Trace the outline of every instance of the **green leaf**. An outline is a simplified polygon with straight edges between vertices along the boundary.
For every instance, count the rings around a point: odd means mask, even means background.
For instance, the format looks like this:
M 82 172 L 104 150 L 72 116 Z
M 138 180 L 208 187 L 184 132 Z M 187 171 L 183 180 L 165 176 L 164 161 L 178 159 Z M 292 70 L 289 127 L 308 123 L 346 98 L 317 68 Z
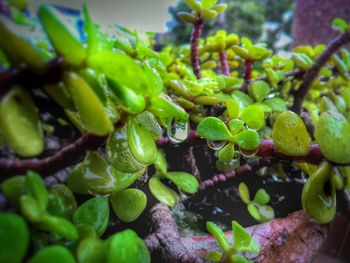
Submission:
M 158 150 L 157 155 L 157 159 L 154 165 L 156 169 L 156 171 L 163 175 L 165 175 L 166 174 L 168 169 L 168 165 L 164 151 Z
M 145 74 L 147 78 L 148 82 L 148 86 L 150 87 L 150 92 L 152 96 L 157 96 L 163 91 L 164 87 L 163 79 L 161 77 L 158 71 L 153 67 L 149 61 L 145 61 L 144 64 L 144 68 Z
M 61 15 L 55 8 L 48 5 L 41 5 L 39 8 L 39 16 L 45 30 L 58 53 L 62 55 L 68 63 L 76 66 L 82 63 L 86 56 L 86 51 L 83 45 L 70 31 L 62 22 Z
M 310 138 L 303 121 L 298 115 L 290 111 L 281 113 L 278 117 L 273 127 L 272 133 L 272 137 L 275 144 L 276 149 L 281 152 L 288 155 L 295 156 L 304 156 L 308 154 L 310 146 Z
M 227 112 L 229 116 L 229 117 L 234 119 L 237 118 L 240 110 L 238 102 L 234 98 L 226 100 L 226 104 Z
M 128 143 L 126 130 L 127 130 L 126 124 L 122 128 L 118 129 L 115 133 L 111 133 L 107 141 L 105 150 L 107 154 L 109 160 L 113 167 L 117 168 L 116 169 L 126 173 L 132 173 L 137 172 L 145 168 L 147 166 L 136 160 L 131 151 Z
M 13 263 L 18 263 L 22 262 L 27 250 L 29 243 L 29 230 L 27 225 L 24 219 L 17 214 L 0 212 L 0 262 Z
M 207 117 L 200 122 L 197 128 L 197 131 L 199 135 L 207 140 L 216 141 L 227 141 L 232 140 L 232 136 L 224 122 L 219 119 L 215 117 Z
M 157 200 L 166 205 L 170 207 L 173 207 L 179 201 L 179 197 L 178 194 L 171 189 L 164 185 L 158 178 L 154 177 L 152 177 L 149 181 L 148 185 L 150 190 L 152 194 Z
M 319 145 L 322 152 L 326 158 L 334 162 L 342 164 L 349 163 L 350 161 L 350 125 L 345 118 L 341 114 L 334 112 L 327 111 L 322 114 L 319 119 L 315 128 L 315 138 Z
M 264 126 L 265 122 L 265 117 L 263 109 L 257 105 L 251 105 L 247 107 L 243 109 L 243 110 L 241 113 L 241 119 L 251 128 L 258 130 Z
M 109 219 L 109 206 L 107 197 L 95 197 L 85 202 L 80 206 L 78 208 L 75 212 L 73 216 L 73 221 L 75 225 L 88 224 L 94 226 L 97 236 L 100 237 L 105 231 L 108 225 Z
M 20 196 L 26 193 L 26 189 L 25 182 L 26 181 L 25 176 L 21 176 L 17 175 L 19 176 L 14 176 L 4 181 L 1 185 L 1 190 L 3 194 L 6 198 L 16 204 L 19 200 Z
M 303 188 L 302 195 L 302 204 L 303 208 L 307 215 L 308 215 L 317 221 L 318 223 L 323 224 L 329 223 L 334 217 L 336 212 L 336 203 L 335 188 L 334 179 L 332 175 L 332 167 L 328 162 L 324 161 L 324 162 L 320 164 L 315 172 L 310 176 L 308 180 L 305 184 Z
M 152 97 L 151 100 L 151 104 L 150 111 L 155 115 L 162 119 L 165 119 L 166 124 L 167 123 L 168 119 L 173 118 L 177 120 L 180 120 L 187 121 L 189 116 L 187 112 L 181 107 L 174 102 L 173 99 L 164 93 L 162 93 L 157 97 Z
M 332 22 L 332 27 L 333 29 L 342 33 L 346 32 L 350 27 L 345 20 L 344 20 L 340 18 L 335 18 Z
M 241 149 L 246 150 L 255 150 L 259 148 L 260 142 L 259 134 L 256 131 L 252 130 L 244 130 L 235 136 L 235 142 Z
M 238 119 L 233 119 L 231 120 L 230 120 L 229 124 L 229 128 L 232 135 L 236 135 L 238 133 L 243 129 L 244 123 L 242 120 Z
M 100 72 L 105 74 L 108 78 L 113 80 L 121 85 L 129 88 L 138 94 L 143 94 L 145 95 L 149 93 L 148 81 L 145 73 L 141 66 L 134 60 L 128 56 L 120 53 L 116 53 L 111 51 L 107 51 L 105 52 L 101 52 L 90 56 L 87 61 L 89 66 Z
M 83 181 L 83 162 L 82 162 L 78 164 L 70 171 L 67 181 L 67 185 L 74 193 L 81 194 L 88 194 L 88 189 L 85 185 Z
M 234 148 L 234 144 L 230 143 L 229 143 L 221 149 L 219 150 L 218 155 L 218 159 L 222 162 L 227 162 L 233 159 L 234 157 L 235 152 Z
M 218 1 L 219 0 L 202 0 L 201 3 L 202 1 L 202 6 L 205 8 L 210 8 L 214 6 Z
M 265 104 L 271 108 L 273 112 L 283 112 L 287 111 L 287 108 L 286 103 L 283 99 L 276 97 L 274 98 L 268 99 L 263 102 Z
M 25 178 L 26 193 L 27 193 L 33 197 L 38 203 L 39 207 L 44 211 L 46 210 L 48 203 L 48 192 L 44 182 L 41 176 L 38 174 L 34 172 L 30 171 L 28 171 Z
M 250 197 L 249 189 L 248 189 L 247 185 L 243 182 L 242 181 L 239 185 L 238 192 L 239 190 L 239 195 L 241 199 L 244 203 L 249 204 L 251 202 Z
M 198 187 L 198 182 L 196 178 L 192 175 L 188 173 L 184 172 L 167 172 L 165 175 L 166 178 L 170 180 L 174 183 L 182 190 L 187 193 L 193 194 L 197 191 Z
M 222 249 L 224 253 L 227 253 L 230 249 L 230 245 L 228 240 L 224 233 L 215 223 L 208 221 L 206 224 L 207 231 L 216 239 Z
M 44 263 L 48 262 L 53 263 L 63 263 L 61 262 L 68 263 L 74 263 L 76 262 L 73 256 L 69 250 L 65 247 L 58 245 L 51 245 L 53 246 L 49 246 L 42 249 L 33 256 L 28 262 L 29 263 Z
M 255 203 L 249 203 L 247 207 L 247 209 L 249 213 L 256 221 L 260 222 L 261 218 L 259 211 Z
M 76 226 L 66 219 L 62 217 L 55 216 L 47 214 L 44 214 L 42 219 L 37 225 L 36 223 L 36 227 L 42 230 L 48 231 L 52 233 L 56 234 L 66 239 L 68 239 L 74 241 L 78 239 L 79 237 L 78 231 L 76 227 Z
M 151 263 L 151 258 L 150 253 L 147 248 L 144 241 L 138 237 L 136 233 L 132 230 L 127 229 L 121 232 L 119 232 L 111 236 L 107 240 L 107 263 Z
M 117 192 L 121 191 L 127 188 L 135 182 L 141 176 L 145 173 L 145 170 L 143 169 L 137 172 L 133 173 L 128 173 L 120 171 L 115 169 L 115 175 L 118 182 L 117 185 L 118 185 L 117 190 Z
M 104 263 L 106 259 L 106 255 L 107 251 L 106 247 L 103 241 L 97 238 L 93 237 L 89 237 L 84 239 L 80 242 L 76 252 L 76 257 L 79 263 Z
M 156 161 L 157 155 L 157 148 L 155 143 L 151 135 L 148 131 L 143 125 L 138 122 L 136 118 L 130 118 L 127 123 L 127 139 L 130 150 L 136 160 L 143 164 L 148 165 L 152 164 Z
M 49 193 L 49 198 L 47 210 L 50 214 L 68 219 L 72 219 L 71 218 L 77 207 L 77 203 L 73 193 L 72 192 L 66 185 L 62 184 L 56 184 L 50 188 Z
M 260 205 L 264 205 L 268 203 L 269 203 L 270 199 L 270 195 L 263 189 L 259 189 L 256 193 L 254 197 L 253 201 L 259 204 Z
M 0 100 L 0 125 L 2 134 L 7 144 L 19 155 L 23 157 L 31 157 L 40 154 L 44 148 L 44 138 L 41 123 L 38 114 L 38 110 L 31 98 L 29 93 L 24 89 L 18 86 L 15 86 Z
M 64 78 L 64 82 L 70 93 L 73 99 L 76 108 L 84 124 L 88 130 L 97 135 L 106 135 L 112 131 L 113 131 L 113 125 L 106 112 L 103 104 L 93 90 L 89 84 L 80 76 L 77 73 L 71 72 L 65 74 Z
M 260 251 L 259 247 L 248 232 L 236 221 L 232 221 L 233 242 L 233 247 L 235 251 L 242 252 L 250 252 L 257 253 Z
M 253 81 L 249 86 L 249 92 L 254 99 L 258 102 L 259 102 L 263 101 L 265 97 L 269 94 L 270 90 L 270 87 L 268 83 L 264 81 Z
M 113 210 L 120 220 L 127 222 L 131 222 L 136 220 L 141 214 L 144 210 L 146 206 L 147 202 L 147 196 L 140 190 L 134 188 L 130 188 L 113 194 L 109 197 Z
M 84 159 L 84 163 L 82 171 L 82 181 L 87 188 L 89 193 L 96 194 L 104 195 L 109 194 L 115 192 L 118 188 L 118 182 L 116 178 L 116 170 L 106 162 L 106 160 L 97 152 L 89 151 Z
M 32 196 L 26 195 L 22 195 L 19 200 L 19 207 L 22 214 L 26 219 L 28 222 L 33 223 L 37 223 L 41 221 L 43 217 L 45 211 L 41 209 L 38 203 Z

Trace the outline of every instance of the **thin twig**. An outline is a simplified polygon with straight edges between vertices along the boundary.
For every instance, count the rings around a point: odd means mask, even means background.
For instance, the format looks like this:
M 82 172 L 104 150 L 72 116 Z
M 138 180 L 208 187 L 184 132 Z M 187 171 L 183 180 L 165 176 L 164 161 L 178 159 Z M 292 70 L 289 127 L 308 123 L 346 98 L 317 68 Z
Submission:
M 97 136 L 89 133 L 84 135 L 71 144 L 68 145 L 57 152 L 51 156 L 41 159 L 33 158 L 35 159 L 10 159 L 0 158 L 0 176 L 8 176 L 13 175 L 22 174 L 29 170 L 35 171 L 39 173 L 44 176 L 57 172 L 66 167 L 72 165 L 83 158 L 87 150 L 94 150 L 98 148 L 104 144 L 106 137 Z
M 340 35 L 330 42 L 325 50 L 321 54 L 321 55 L 316 58 L 315 62 L 311 68 L 304 74 L 302 82 L 298 90 L 294 94 L 294 101 L 291 110 L 300 115 L 302 105 L 311 87 L 313 82 L 321 69 L 337 50 L 342 46 L 350 42 L 350 30 Z
M 221 73 L 224 75 L 228 76 L 230 75 L 230 71 L 228 63 L 226 51 L 224 50 L 223 49 L 220 53 L 220 61 Z
M 203 26 L 204 20 L 199 16 L 198 16 L 194 24 L 194 26 L 191 37 L 191 52 L 190 54 L 191 58 L 191 62 L 193 70 L 194 73 L 197 79 L 201 79 L 201 71 L 199 55 L 199 48 L 198 46 Z

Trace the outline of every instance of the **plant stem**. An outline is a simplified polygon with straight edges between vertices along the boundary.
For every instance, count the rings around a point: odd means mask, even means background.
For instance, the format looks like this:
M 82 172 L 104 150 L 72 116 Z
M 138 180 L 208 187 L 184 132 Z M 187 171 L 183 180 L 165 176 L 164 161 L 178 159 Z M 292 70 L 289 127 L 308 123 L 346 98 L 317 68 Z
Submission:
M 30 170 L 37 172 L 44 176 L 57 172 L 66 167 L 74 164 L 78 161 L 82 159 L 85 154 L 87 150 L 94 150 L 100 147 L 105 143 L 106 137 L 97 136 L 89 133 L 84 135 L 71 144 L 70 144 L 63 148 L 59 151 L 52 155 L 43 159 L 36 159 L 38 158 L 19 160 L 21 159 L 10 159 L 0 158 L 0 172 L 1 176 L 5 176 L 21 174 L 25 173 Z
M 203 26 L 204 21 L 199 15 L 194 23 L 194 27 L 192 31 L 191 40 L 191 52 L 190 52 L 192 68 L 195 75 L 197 79 L 201 79 L 201 71 L 199 55 L 199 42 Z
M 221 73 L 224 75 L 229 76 L 230 74 L 229 66 L 228 64 L 227 55 L 225 50 L 222 50 L 220 53 L 220 59 Z
M 294 100 L 293 104 L 291 110 L 300 115 L 302 105 L 310 89 L 313 82 L 317 76 L 320 70 L 338 49 L 342 46 L 350 42 L 350 31 L 347 31 L 334 39 L 330 42 L 325 50 L 316 58 L 315 62 L 311 68 L 304 74 L 302 82 L 298 90 L 293 94 Z
M 245 61 L 244 78 L 245 82 L 249 82 L 250 81 L 252 77 L 252 73 L 254 62 L 255 61 L 251 60 L 248 59 L 246 60 Z

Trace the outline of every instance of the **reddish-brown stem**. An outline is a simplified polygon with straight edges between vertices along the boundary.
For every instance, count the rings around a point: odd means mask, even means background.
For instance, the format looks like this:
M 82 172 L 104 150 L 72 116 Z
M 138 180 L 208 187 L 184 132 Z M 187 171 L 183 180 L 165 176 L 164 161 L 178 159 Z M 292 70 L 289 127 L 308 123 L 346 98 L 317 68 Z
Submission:
M 248 59 L 246 60 L 245 60 L 244 77 L 245 82 L 249 82 L 250 81 L 252 77 L 252 73 L 254 62 L 253 60 Z
M 338 49 L 342 46 L 350 42 L 350 30 L 340 35 L 330 42 L 325 50 L 321 54 L 321 55 L 316 58 L 315 62 L 311 68 L 304 74 L 302 82 L 298 90 L 293 94 L 294 100 L 293 104 L 291 110 L 300 115 L 302 105 L 310 89 L 313 82 L 317 76 L 320 70 Z
M 32 72 L 27 66 L 21 65 L 16 68 L 11 69 L 4 71 L 0 73 L 0 98 L 5 95 L 12 86 L 16 84 L 24 85 L 27 89 L 32 88 L 36 88 L 40 87 L 45 84 L 57 83 L 61 78 L 62 72 L 63 72 L 62 68 L 64 61 L 62 57 L 59 57 L 51 61 L 47 62 L 47 66 L 45 72 L 40 74 Z
M 226 51 L 224 50 L 223 49 L 220 53 L 220 61 L 221 73 L 224 75 L 228 76 L 230 75 L 230 71 L 228 63 Z
M 198 16 L 194 24 L 194 26 L 191 37 L 191 52 L 190 52 L 192 68 L 195 75 L 197 79 L 201 79 L 201 71 L 199 55 L 199 42 L 203 26 L 204 20 L 199 16 Z
M 249 174 L 255 171 L 256 171 L 262 167 L 271 165 L 271 161 L 263 159 L 259 159 L 261 160 L 254 161 L 248 164 L 248 163 L 233 170 L 229 172 L 214 175 L 213 177 L 200 183 L 199 188 L 199 190 L 205 190 L 206 188 L 214 186 L 218 184 L 223 183 L 232 178 L 239 175 L 244 175 Z
M 33 158 L 35 159 L 10 159 L 0 158 L 0 175 L 3 176 L 22 174 L 29 170 L 35 171 L 39 173 L 44 176 L 54 173 L 68 166 L 72 165 L 83 158 L 87 150 L 94 150 L 98 148 L 105 143 L 106 137 L 97 136 L 89 133 L 84 135 L 78 139 L 73 143 L 68 145 L 57 152 L 51 156 L 41 159 Z

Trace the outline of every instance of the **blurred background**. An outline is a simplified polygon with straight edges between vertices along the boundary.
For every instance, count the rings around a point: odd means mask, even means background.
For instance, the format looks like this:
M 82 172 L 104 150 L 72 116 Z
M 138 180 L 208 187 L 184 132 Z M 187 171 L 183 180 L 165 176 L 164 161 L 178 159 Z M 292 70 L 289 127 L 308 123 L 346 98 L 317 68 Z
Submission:
M 336 35 L 331 26 L 332 18 L 339 17 L 349 21 L 350 17 L 350 0 L 242 0 L 218 0 L 228 4 L 228 10 L 217 18 L 205 24 L 203 37 L 214 34 L 216 30 L 221 29 L 251 38 L 255 42 L 266 42 L 270 48 L 276 51 L 285 50 L 300 44 L 308 44 L 315 45 L 319 43 L 326 43 Z M 119 24 L 129 28 L 144 31 L 158 32 L 157 41 L 162 45 L 172 44 L 179 45 L 189 43 L 192 26 L 184 23 L 177 19 L 176 12 L 189 10 L 187 6 L 183 1 L 173 0 L 149 0 L 145 1 L 133 0 L 44 0 L 29 0 L 31 10 L 37 10 L 37 5 L 41 2 L 49 2 L 80 9 L 84 2 L 88 5 L 95 20 L 101 24 Z

